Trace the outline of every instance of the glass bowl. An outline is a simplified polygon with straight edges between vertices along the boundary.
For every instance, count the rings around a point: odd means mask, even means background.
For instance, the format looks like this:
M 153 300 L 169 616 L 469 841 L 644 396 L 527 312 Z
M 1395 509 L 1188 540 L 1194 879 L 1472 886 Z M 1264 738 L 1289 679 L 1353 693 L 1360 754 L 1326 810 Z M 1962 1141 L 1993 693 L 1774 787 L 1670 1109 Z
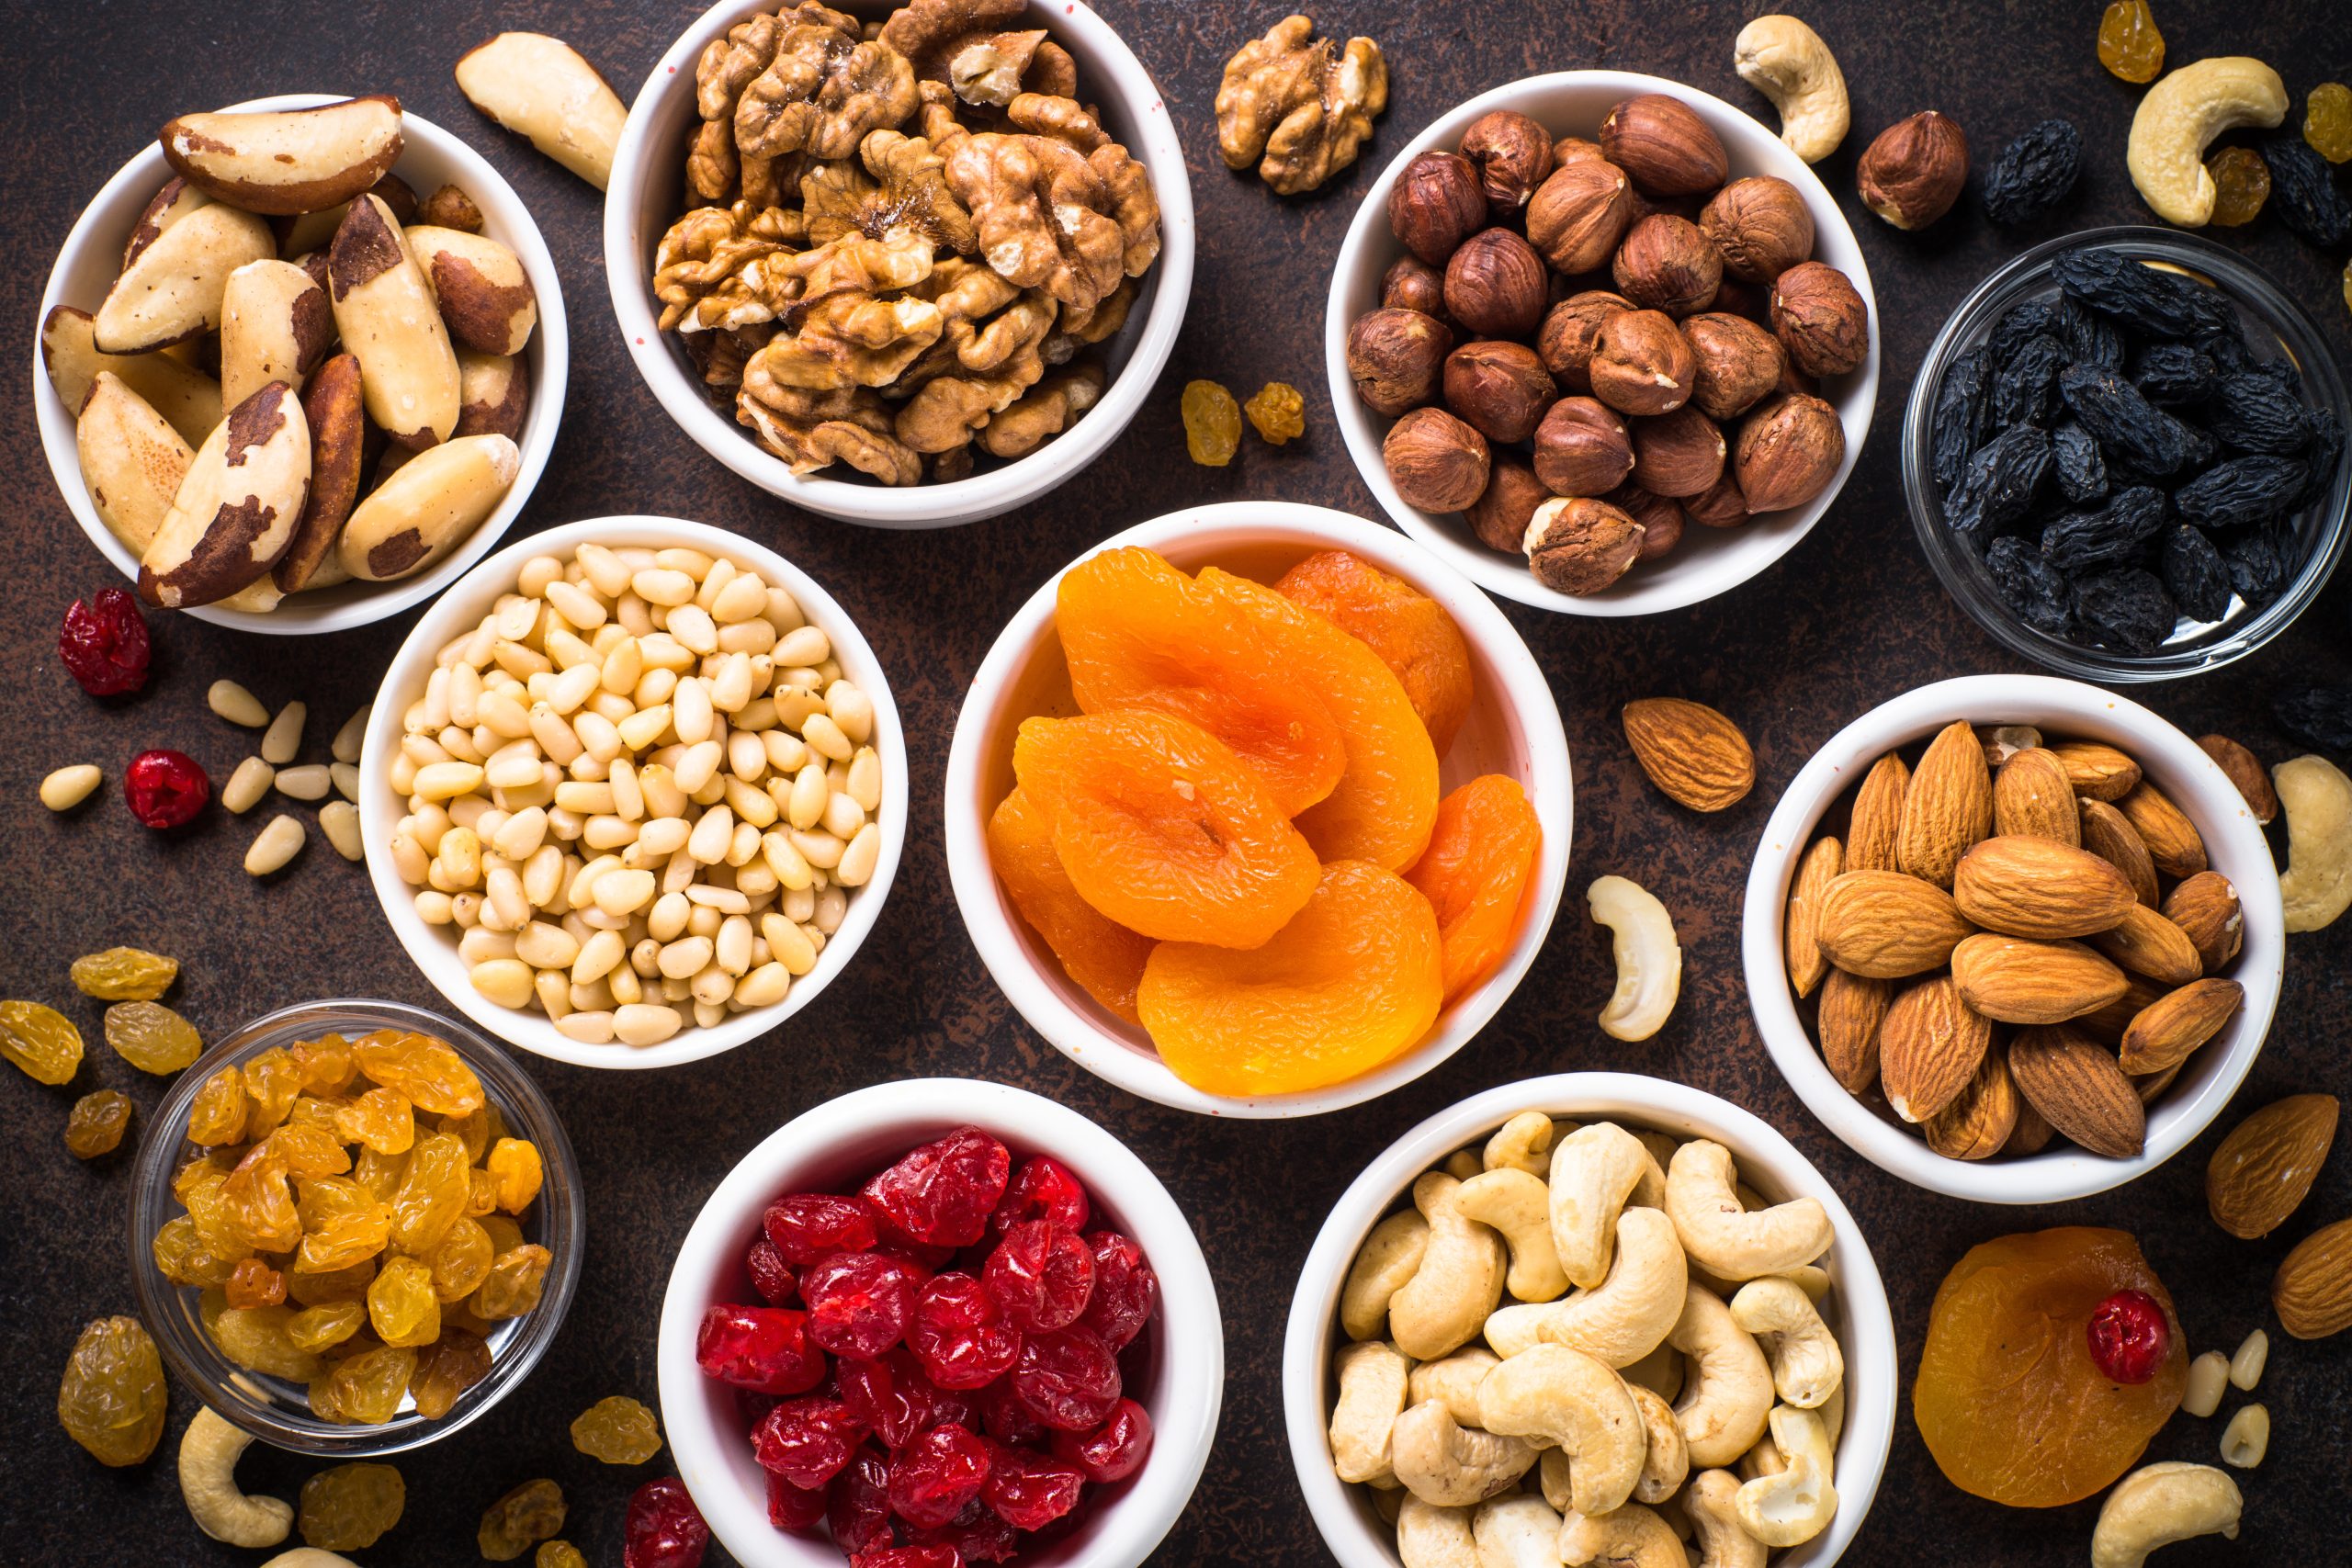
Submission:
M 458 1431 L 495 1404 L 531 1371 L 558 1332 L 577 1287 L 584 1237 L 582 1179 L 574 1154 L 548 1100 L 484 1033 L 413 1006 L 340 998 L 282 1009 L 243 1025 L 181 1074 L 153 1114 L 136 1159 L 128 1241 L 140 1312 L 173 1373 L 222 1416 L 266 1443 L 289 1450 L 345 1460 L 380 1456 L 417 1448 Z M 425 1032 L 450 1044 L 474 1071 L 514 1135 L 530 1140 L 540 1151 L 545 1173 L 540 1195 L 518 1223 L 525 1237 L 554 1253 L 538 1305 L 523 1316 L 503 1321 L 487 1338 L 493 1355 L 492 1370 L 437 1421 L 419 1416 L 408 1401 L 393 1420 L 373 1427 L 322 1421 L 310 1411 L 305 1386 L 232 1364 L 215 1347 L 199 1316 L 200 1290 L 166 1280 L 153 1261 L 151 1245 L 158 1229 L 184 1210 L 172 1192 L 172 1178 L 182 1164 L 204 1152 L 183 1136 L 191 1103 L 209 1075 L 269 1049 L 333 1032 L 353 1038 L 382 1027 Z
M 1980 542 L 1946 526 L 1931 471 L 1931 423 L 1934 402 L 1950 362 L 1984 339 L 2004 313 L 2032 298 L 2056 292 L 2049 269 L 2057 253 L 2093 245 L 2183 271 L 2221 289 L 2235 302 L 2251 350 L 2258 359 L 2287 358 L 2302 376 L 2304 400 L 2352 423 L 2352 409 L 2343 376 L 2312 318 L 2264 273 L 2238 254 L 2201 237 L 2151 226 L 2117 226 L 2069 234 L 2030 249 L 1987 277 L 1956 309 L 1930 347 L 1914 379 L 1903 434 L 1903 478 L 1908 508 L 1924 553 L 1949 592 L 1997 642 L 2039 664 L 2079 678 L 2113 682 L 2164 681 L 2221 667 L 2250 653 L 2286 629 L 2320 593 L 2343 552 L 2347 505 L 2352 503 L 2352 465 L 2339 460 L 2335 480 L 2320 502 L 2291 520 L 2302 562 L 2269 604 L 2254 609 L 2234 594 L 2230 612 L 2214 624 L 2182 619 L 2160 651 L 2144 657 L 2080 646 L 2049 636 L 2026 624 L 1999 594 L 1983 561 Z

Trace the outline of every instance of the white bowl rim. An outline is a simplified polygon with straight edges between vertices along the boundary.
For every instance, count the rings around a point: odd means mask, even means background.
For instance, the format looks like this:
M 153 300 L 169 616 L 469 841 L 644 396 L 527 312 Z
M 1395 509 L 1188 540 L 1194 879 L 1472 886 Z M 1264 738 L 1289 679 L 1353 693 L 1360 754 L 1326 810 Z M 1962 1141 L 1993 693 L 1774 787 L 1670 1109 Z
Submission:
M 1040 497 L 1089 466 L 1112 445 L 1142 409 L 1171 355 L 1188 307 L 1195 262 L 1195 217 L 1182 143 L 1157 85 L 1123 39 L 1087 5 L 1071 0 L 1051 6 L 1035 0 L 1055 28 L 1077 35 L 1102 62 L 1114 95 L 1134 118 L 1161 215 L 1162 251 L 1143 280 L 1154 290 L 1126 360 L 1094 407 L 1069 431 L 1019 459 L 959 480 L 899 487 L 795 473 L 710 401 L 678 367 L 649 303 L 650 278 L 629 230 L 654 150 L 650 147 L 656 106 L 670 92 L 692 92 L 695 62 L 706 44 L 750 12 L 774 9 L 773 0 L 718 0 L 685 28 L 653 67 L 633 103 L 616 150 L 604 211 L 604 253 L 609 291 L 622 334 L 639 375 L 669 419 L 700 448 L 739 477 L 787 502 L 831 518 L 880 528 L 928 529 L 980 521 Z
M 883 665 L 849 615 L 813 578 L 766 546 L 708 524 L 651 514 L 616 514 L 562 524 L 514 541 L 481 563 L 422 616 L 393 656 L 373 703 L 360 761 L 360 817 L 368 877 L 389 924 L 420 971 L 448 1003 L 496 1038 L 536 1055 L 583 1067 L 622 1070 L 650 1069 L 694 1062 L 741 1046 L 775 1030 L 816 998 L 847 968 L 877 921 L 901 861 L 910 807 L 906 743 L 899 715 Z M 872 878 L 848 899 L 846 915 L 808 976 L 797 978 L 780 1002 L 732 1015 L 714 1028 L 688 1027 L 656 1045 L 586 1044 L 568 1039 L 539 1011 L 500 1008 L 462 980 L 446 982 L 442 971 L 457 966 L 456 949 L 414 912 L 412 889 L 391 865 L 388 842 L 402 805 L 391 793 L 386 770 L 399 740 L 410 687 L 419 693 L 439 649 L 479 619 L 483 608 L 466 608 L 492 581 L 509 585 L 521 562 L 539 554 L 566 554 L 582 542 L 691 547 L 752 566 L 769 582 L 788 588 L 810 622 L 825 630 L 845 675 L 867 694 L 876 710 L 875 747 L 885 772 L 881 852 Z
M 1577 1072 L 1541 1077 L 1492 1088 L 1428 1117 L 1379 1153 L 1334 1203 L 1303 1265 L 1285 1326 L 1281 1370 L 1284 1428 L 1296 1477 L 1326 1547 L 1346 1568 L 1397 1568 L 1394 1548 L 1372 1534 L 1330 1463 L 1322 1396 L 1324 1337 L 1331 1331 L 1340 1285 L 1364 1236 L 1422 1171 L 1436 1168 L 1450 1153 L 1524 1110 L 1543 1110 L 1555 1115 L 1620 1117 L 1644 1127 L 1676 1124 L 1729 1146 L 1752 1184 L 1757 1174 L 1792 1196 L 1815 1196 L 1828 1212 L 1836 1239 L 1828 1258 L 1847 1329 L 1842 1342 L 1849 1396 L 1837 1451 L 1838 1515 L 1820 1537 L 1775 1559 L 1794 1568 L 1829 1568 L 1859 1533 L 1884 1474 L 1899 1397 L 1895 1333 L 1883 1281 L 1863 1228 L 1815 1166 L 1764 1120 L 1726 1100 L 1687 1085 L 1634 1073 Z
M 1013 1086 L 974 1078 L 930 1077 L 894 1080 L 854 1090 L 803 1111 L 750 1150 L 710 1193 L 681 1244 L 663 1297 L 656 1338 L 662 1419 L 679 1472 L 718 1540 L 743 1562 L 761 1568 L 809 1568 L 840 1561 L 836 1548 L 781 1533 L 729 1477 L 730 1455 L 742 1442 L 714 1432 L 696 1398 L 706 1384 L 693 1351 L 710 1280 L 720 1271 L 745 1220 L 783 1192 L 791 1176 L 838 1145 L 894 1127 L 910 1126 L 910 1140 L 968 1122 L 1062 1159 L 1119 1214 L 1125 1234 L 1140 1245 L 1159 1282 L 1159 1305 L 1151 1331 L 1159 1335 L 1168 1408 L 1153 1412 L 1152 1453 L 1120 1497 L 1089 1521 L 1084 1547 L 1056 1558 L 1054 1568 L 1131 1568 L 1149 1554 L 1181 1517 L 1204 1471 L 1221 1414 L 1226 1351 L 1216 1292 L 1204 1253 L 1183 1213 L 1148 1166 L 1114 1134 L 1077 1111 Z
M 1518 79 L 1469 98 L 1432 122 L 1400 151 L 1367 189 L 1340 248 L 1327 300 L 1324 337 L 1327 384 L 1341 434 L 1363 484 L 1399 526 L 1486 591 L 1537 608 L 1579 616 L 1608 618 L 1654 615 L 1687 607 L 1734 591 L 1775 564 L 1810 533 L 1838 499 L 1857 467 L 1872 422 L 1882 369 L 1883 323 L 1864 254 L 1836 198 L 1815 172 L 1749 113 L 1690 85 L 1640 73 L 1591 69 L 1541 73 Z M 1492 109 L 1518 107 L 1533 95 L 1567 87 L 1674 96 L 1699 110 L 1724 141 L 1770 165 L 1756 171 L 1786 180 L 1804 195 L 1817 234 L 1814 259 L 1822 259 L 1823 237 L 1838 236 L 1851 265 L 1839 264 L 1866 304 L 1871 328 L 1868 358 L 1833 398 L 1847 435 L 1845 460 L 1828 486 L 1805 506 L 1752 520 L 1728 534 L 1712 570 L 1679 583 L 1655 566 L 1640 565 L 1603 594 L 1579 597 L 1552 590 L 1506 557 L 1463 537 L 1458 525 L 1405 503 L 1386 474 L 1374 417 L 1353 397 L 1347 370 L 1345 296 L 1371 251 L 1394 243 L 1385 227 L 1385 198 L 1405 165 L 1420 152 L 1454 141 L 1473 119 Z M 1713 534 L 1694 525 L 1685 537 Z
M 1394 530 L 1335 509 L 1275 500 L 1204 503 L 1152 518 L 1090 547 L 1054 573 L 1009 619 L 973 677 L 950 744 L 945 784 L 945 848 L 951 884 L 968 934 L 990 976 L 1028 1023 L 1058 1051 L 1091 1073 L 1143 1099 L 1198 1113 L 1256 1119 L 1316 1115 L 1374 1099 L 1434 1069 L 1470 1042 L 1516 990 L 1543 945 L 1564 896 L 1573 826 L 1573 771 L 1564 729 L 1548 682 L 1515 626 L 1474 586 L 1417 543 Z M 1068 570 L 1104 551 L 1130 547 L 1157 547 L 1203 534 L 1227 532 L 1353 550 L 1408 580 L 1445 605 L 1470 641 L 1504 675 L 1498 699 L 1519 722 L 1528 756 L 1531 798 L 1544 834 L 1530 893 L 1533 899 L 1508 960 L 1452 1008 L 1430 1039 L 1374 1071 L 1321 1089 L 1254 1097 L 1220 1097 L 1184 1083 L 1157 1057 L 1141 1054 L 1067 1003 L 1042 979 L 1011 923 L 999 914 L 999 894 L 987 852 L 984 815 L 974 806 L 989 712 L 1019 670 L 1027 646 L 1051 626 L 1059 581 Z
M 505 535 L 534 492 L 560 433 L 569 372 L 568 320 L 557 268 L 540 230 L 521 197 L 490 163 L 456 134 L 402 106 L 402 130 L 456 167 L 502 241 L 516 253 L 532 285 L 539 315 L 533 339 L 538 352 L 515 479 L 495 511 L 450 555 L 424 571 L 316 614 L 239 611 L 210 604 L 177 612 L 231 629 L 278 636 L 322 635 L 368 625 L 403 612 L 458 581 Z M 35 320 L 32 348 L 36 419 L 54 483 L 85 533 L 113 566 L 135 581 L 139 561 L 96 517 L 81 476 L 73 419 L 50 383 L 41 346 L 41 326 L 63 299 L 67 259 L 104 238 L 90 230 L 97 216 L 126 186 L 152 191 L 172 177 L 158 144 L 151 141 L 107 181 L 84 207 L 52 264 Z M 257 112 L 344 102 L 350 95 L 303 92 L 270 96 L 227 106 L 221 112 Z
M 2211 758 L 2167 720 L 2126 697 L 2084 682 L 2048 675 L 2002 674 L 1957 677 L 1913 689 L 1869 710 L 1826 740 L 1783 790 L 1758 842 L 1745 896 L 1741 941 L 1746 984 L 1758 1030 L 1781 1075 L 1818 1121 L 1864 1158 L 1912 1184 L 1950 1197 L 2001 1204 L 2049 1203 L 2087 1197 L 2132 1182 L 2179 1153 L 2208 1127 L 2240 1087 L 2259 1054 L 2279 997 L 2285 955 L 2282 904 L 2267 841 L 2236 790 Z M 2217 1048 L 2222 1066 L 2186 1097 L 2172 1090 L 2150 1111 L 2144 1151 L 2134 1158 L 2109 1159 L 2070 1145 L 2014 1160 L 1964 1161 L 1939 1156 L 1917 1134 L 1883 1119 L 1836 1082 L 1796 1012 L 1782 956 L 1782 921 L 1789 878 L 1815 823 L 1873 759 L 1961 717 L 1974 723 L 2032 722 L 2056 728 L 2068 721 L 2130 731 L 2133 753 L 2197 824 L 2217 869 L 2231 864 L 2245 919 L 2245 945 L 2230 976 L 2246 987 L 2244 1008 Z

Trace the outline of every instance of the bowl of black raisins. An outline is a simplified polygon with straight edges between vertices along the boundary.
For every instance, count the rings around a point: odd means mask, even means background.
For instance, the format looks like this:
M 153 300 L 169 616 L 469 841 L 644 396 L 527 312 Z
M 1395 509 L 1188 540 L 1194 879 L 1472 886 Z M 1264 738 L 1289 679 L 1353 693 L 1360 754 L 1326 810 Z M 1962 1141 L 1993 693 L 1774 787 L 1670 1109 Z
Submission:
M 2262 273 L 2233 252 L 2192 235 L 2150 227 L 2116 227 L 2066 236 L 2024 253 L 1982 283 L 1945 324 L 1915 380 L 1904 433 L 1906 500 L 1924 550 L 1949 592 L 2005 647 L 2052 670 L 2102 682 L 2159 681 L 2212 669 L 2249 653 L 2288 626 L 2319 592 L 2343 552 L 2352 467 L 2345 462 L 2346 383 L 2315 322 Z

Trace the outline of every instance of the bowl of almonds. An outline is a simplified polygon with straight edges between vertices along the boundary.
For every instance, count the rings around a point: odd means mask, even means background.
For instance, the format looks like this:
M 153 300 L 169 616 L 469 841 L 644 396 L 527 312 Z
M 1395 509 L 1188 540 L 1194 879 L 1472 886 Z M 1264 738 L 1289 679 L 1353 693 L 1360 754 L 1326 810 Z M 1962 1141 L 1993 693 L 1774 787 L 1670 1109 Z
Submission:
M 1948 681 L 1906 693 L 1846 727 L 1798 773 L 1769 822 L 1748 881 L 1742 942 L 1751 1008 L 1778 1067 L 1815 1115 L 1859 1153 L 1907 1181 L 1952 1196 L 2009 1203 L 2064 1201 L 2120 1186 L 2178 1153 L 2208 1125 L 2247 1075 L 2278 1000 L 2285 930 L 2278 874 L 2247 790 L 2264 793 L 2258 766 L 2219 737 L 2194 742 L 2154 714 L 2102 690 L 2053 677 L 1982 676 Z

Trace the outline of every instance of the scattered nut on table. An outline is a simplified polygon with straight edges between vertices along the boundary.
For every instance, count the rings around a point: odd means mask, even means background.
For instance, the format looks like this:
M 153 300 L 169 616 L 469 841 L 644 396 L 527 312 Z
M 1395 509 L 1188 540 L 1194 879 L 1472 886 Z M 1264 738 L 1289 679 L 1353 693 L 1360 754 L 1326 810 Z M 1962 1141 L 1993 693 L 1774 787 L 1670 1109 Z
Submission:
M 614 152 L 626 119 L 626 109 L 601 76 L 572 47 L 547 35 L 523 32 L 503 32 L 462 57 L 454 71 L 458 85 L 470 102 L 506 129 L 526 136 L 535 147 L 601 190 L 607 186 Z
M 1260 176 L 1277 195 L 1296 195 L 1317 188 L 1353 162 L 1387 102 L 1387 66 L 1379 46 L 1367 37 L 1350 38 L 1342 47 L 1314 36 L 1311 18 L 1295 14 L 1275 24 L 1264 36 L 1245 44 L 1227 60 L 1215 104 L 1219 149 L 1227 166 L 1239 171 L 1256 165 Z M 1549 163 L 1548 138 L 1542 163 Z

